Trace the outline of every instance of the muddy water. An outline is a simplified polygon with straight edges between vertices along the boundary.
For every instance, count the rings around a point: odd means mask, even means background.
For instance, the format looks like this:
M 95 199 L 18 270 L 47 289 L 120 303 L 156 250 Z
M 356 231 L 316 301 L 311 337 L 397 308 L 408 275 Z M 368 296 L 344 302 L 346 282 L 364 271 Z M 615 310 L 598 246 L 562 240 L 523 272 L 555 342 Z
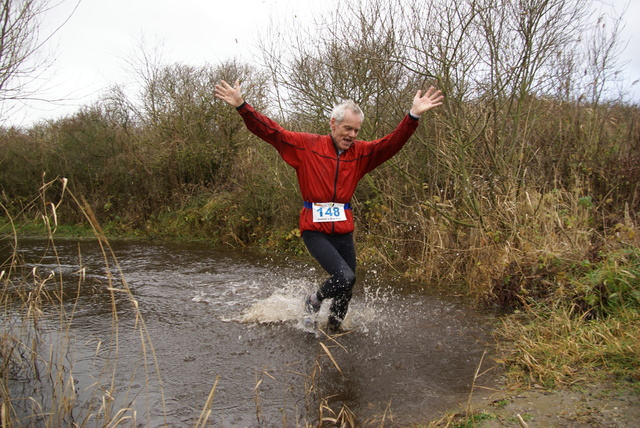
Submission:
M 490 349 L 489 316 L 470 307 L 457 297 L 384 279 L 372 269 L 360 268 L 351 308 L 345 323 L 353 332 L 335 339 L 312 337 L 301 330 L 302 300 L 325 276 L 314 263 L 212 248 L 206 245 L 125 241 L 110 242 L 130 294 L 114 292 L 117 311 L 117 348 L 114 337 L 114 321 L 110 288 L 123 288 L 117 280 L 118 267 L 111 258 L 106 262 L 96 241 L 56 240 L 55 249 L 42 240 L 23 240 L 18 247 L 27 267 L 24 274 L 54 272 L 64 280 L 66 311 L 74 316 L 69 337 L 73 347 L 65 361 L 75 380 L 81 408 L 89 408 L 97 384 L 109 385 L 114 372 L 114 406 L 135 408 L 137 422 L 145 426 L 194 426 L 215 383 L 209 420 L 213 427 L 278 427 L 317 424 L 322 406 L 325 418 L 345 407 L 364 425 L 402 426 L 416 422 L 424 423 L 467 401 L 474 375 L 484 352 Z M 492 379 L 487 374 L 478 383 L 490 386 Z M 145 329 L 150 340 L 142 339 L 141 328 Z M 113 272 L 115 283 L 109 281 L 107 270 Z M 319 316 L 326 319 L 326 302 Z M 153 349 L 158 370 L 153 368 Z M 142 318 L 136 319 L 136 304 Z

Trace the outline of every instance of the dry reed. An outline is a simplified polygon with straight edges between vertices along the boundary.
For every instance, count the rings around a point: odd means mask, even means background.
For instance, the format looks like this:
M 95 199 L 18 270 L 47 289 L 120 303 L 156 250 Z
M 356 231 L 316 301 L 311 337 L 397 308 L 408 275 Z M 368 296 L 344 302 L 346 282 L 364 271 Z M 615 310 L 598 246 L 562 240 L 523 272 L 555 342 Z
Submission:
M 140 409 L 144 409 L 144 419 L 151 418 L 151 403 L 144 393 L 152 385 L 160 391 L 160 403 L 154 405 L 164 408 L 164 401 L 161 378 L 152 379 L 150 372 L 158 373 L 157 359 L 141 313 L 106 237 L 88 204 L 79 202 L 67 186 L 67 180 L 56 180 L 42 184 L 40 191 L 41 219 L 47 233 L 48 250 L 55 256 L 59 272 L 42 272 L 36 265 L 28 270 L 18 255 L 18 233 L 14 226 L 4 235 L 11 238 L 13 253 L 2 265 L 2 283 L 3 321 L 0 351 L 2 355 L 2 386 L 0 396 L 2 400 L 3 426 L 21 426 L 37 420 L 39 425 L 47 427 L 68 426 L 138 426 Z M 75 290 L 70 288 L 74 278 L 66 278 L 61 269 L 54 238 L 58 225 L 58 209 L 68 197 L 73 201 L 94 229 L 95 237 L 101 248 L 107 279 L 104 289 L 110 296 L 112 308 L 111 317 L 111 331 L 100 332 L 107 339 L 98 341 L 95 355 L 104 356 L 104 360 L 88 390 L 76 390 L 74 374 L 75 342 L 72 326 L 86 279 L 79 253 L 80 264 L 75 272 L 76 282 Z M 120 332 L 126 327 L 120 322 L 116 303 L 116 295 L 125 297 L 135 315 L 132 328 L 140 339 L 141 359 L 145 386 L 142 391 L 123 391 L 118 379 L 117 361 L 121 352 L 119 340 Z M 54 203 L 48 200 L 48 195 L 57 184 L 61 184 L 58 201 Z M 146 400 L 143 408 L 135 403 L 135 399 Z M 15 387 L 19 384 L 26 385 L 21 391 Z M 136 398 L 130 400 L 129 392 Z

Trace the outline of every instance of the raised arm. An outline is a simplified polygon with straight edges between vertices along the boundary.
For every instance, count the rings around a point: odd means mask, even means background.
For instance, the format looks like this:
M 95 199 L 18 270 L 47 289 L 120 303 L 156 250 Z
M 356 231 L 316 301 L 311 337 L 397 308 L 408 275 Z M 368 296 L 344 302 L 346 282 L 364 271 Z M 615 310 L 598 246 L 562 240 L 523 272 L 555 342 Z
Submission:
M 418 90 L 413 100 L 412 107 L 410 111 L 412 115 L 419 117 L 420 115 L 433 108 L 437 107 L 441 105 L 444 97 L 441 91 L 436 89 L 433 86 L 428 89 L 424 95 L 422 95 L 422 91 Z
M 240 106 L 245 102 L 242 96 L 239 80 L 235 80 L 234 86 L 232 86 L 222 79 L 220 83 L 214 86 L 214 93 L 216 97 L 224 101 L 228 104 L 236 108 Z

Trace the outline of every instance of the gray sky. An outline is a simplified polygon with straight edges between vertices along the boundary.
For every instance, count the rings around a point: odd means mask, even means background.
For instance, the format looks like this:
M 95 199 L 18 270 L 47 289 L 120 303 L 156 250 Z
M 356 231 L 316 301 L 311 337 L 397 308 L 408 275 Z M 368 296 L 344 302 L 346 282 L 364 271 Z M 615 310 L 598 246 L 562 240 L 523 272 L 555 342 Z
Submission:
M 81 0 L 76 10 L 51 40 L 50 50 L 55 53 L 57 60 L 40 82 L 43 88 L 37 95 L 47 100 L 64 99 L 60 102 L 32 102 L 12 108 L 10 124 L 26 125 L 42 119 L 55 119 L 75 112 L 80 107 L 98 99 L 104 90 L 113 85 L 130 83 L 133 78 L 128 60 L 139 58 L 143 41 L 147 50 L 161 45 L 163 63 L 179 62 L 196 65 L 219 62 L 225 59 L 235 57 L 251 63 L 256 50 L 258 35 L 265 30 L 271 19 L 312 21 L 312 15 L 321 7 L 333 3 L 323 0 L 243 0 L 239 2 L 226 0 Z M 627 87 L 635 80 L 640 80 L 640 31 L 637 24 L 640 20 L 640 0 L 601 0 L 608 5 L 614 5 L 616 13 L 620 13 L 625 5 L 629 4 L 625 18 L 626 26 L 622 36 L 629 42 L 622 59 L 629 61 L 627 68 Z M 61 25 L 72 12 L 78 0 L 64 0 L 48 15 L 42 30 L 44 34 Z M 634 101 L 640 102 L 640 81 L 632 88 Z
M 54 119 L 71 113 L 99 98 L 103 91 L 115 84 L 127 84 L 133 82 L 131 59 L 140 59 L 143 43 L 146 51 L 153 51 L 159 46 L 163 63 L 179 62 L 196 65 L 219 62 L 227 58 L 236 57 L 251 62 L 258 33 L 266 28 L 270 16 L 310 18 L 309 6 L 315 3 L 309 0 L 244 0 L 237 2 L 230 0 L 79 0 L 63 0 L 47 15 L 41 34 L 49 34 L 62 25 L 47 46 L 56 61 L 34 87 L 38 87 L 38 97 L 47 100 L 65 100 L 56 102 L 29 101 L 23 108 L 13 107 L 11 124 L 28 124 L 41 119 Z

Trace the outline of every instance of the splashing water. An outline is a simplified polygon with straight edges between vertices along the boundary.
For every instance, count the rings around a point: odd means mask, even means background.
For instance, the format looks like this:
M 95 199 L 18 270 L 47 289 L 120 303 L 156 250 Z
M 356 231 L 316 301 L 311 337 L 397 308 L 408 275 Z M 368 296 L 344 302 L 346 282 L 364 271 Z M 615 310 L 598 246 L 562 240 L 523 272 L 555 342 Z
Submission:
M 255 323 L 259 324 L 278 323 L 284 323 L 289 324 L 299 330 L 304 330 L 301 321 L 304 315 L 304 298 L 316 287 L 316 283 L 309 281 L 290 280 L 284 283 L 270 295 L 262 299 L 257 299 L 237 317 L 227 319 L 224 321 L 235 321 L 243 323 Z M 371 339 L 379 343 L 380 338 L 377 332 L 381 329 L 401 330 L 401 321 L 397 315 L 397 304 L 402 298 L 389 287 L 376 287 L 366 286 L 363 291 L 363 295 L 354 297 L 350 304 L 350 308 L 344 323 L 345 328 L 362 333 L 372 333 Z M 331 299 L 327 299 L 323 303 L 320 311 L 316 316 L 319 325 L 324 325 L 328 318 Z M 406 303 L 403 305 L 419 305 L 419 303 Z
M 295 281 L 289 281 L 280 289 L 275 290 L 270 296 L 255 302 L 247 309 L 244 312 L 238 320 L 243 323 L 265 323 L 296 322 L 302 319 L 304 314 L 303 305 L 303 297 L 309 293 L 312 285 L 308 283 Z

